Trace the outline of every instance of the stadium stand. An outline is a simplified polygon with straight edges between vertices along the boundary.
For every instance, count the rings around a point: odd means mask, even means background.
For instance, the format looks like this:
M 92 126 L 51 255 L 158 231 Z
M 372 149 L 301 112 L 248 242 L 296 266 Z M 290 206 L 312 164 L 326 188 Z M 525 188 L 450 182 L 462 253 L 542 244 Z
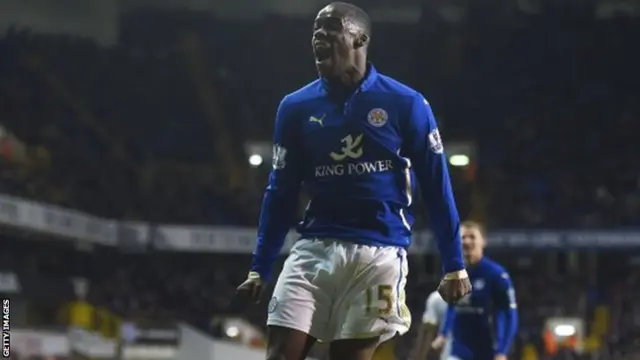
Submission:
M 310 21 L 278 15 L 249 20 L 230 20 L 200 11 L 144 9 L 122 15 L 118 45 L 106 47 L 86 37 L 37 32 L 18 27 L 9 28 L 0 41 L 0 293 L 11 298 L 14 328 L 66 329 L 68 325 L 94 330 L 108 338 L 123 339 L 124 324 L 135 323 L 139 329 L 174 330 L 180 320 L 223 339 L 230 335 L 221 319 L 242 319 L 262 330 L 266 314 L 265 305 L 252 307 L 234 299 L 235 286 L 243 280 L 249 262 L 250 236 L 231 236 L 243 243 L 229 244 L 230 253 L 206 233 L 199 241 L 205 250 L 173 251 L 171 233 L 162 224 L 254 227 L 268 165 L 248 167 L 246 143 L 270 141 L 275 109 L 282 96 L 314 77 L 309 46 Z M 640 52 L 634 51 L 640 32 L 640 20 L 631 16 L 596 17 L 597 11 L 574 11 L 549 5 L 535 15 L 486 16 L 487 9 L 470 7 L 462 26 L 426 15 L 419 24 L 381 24 L 375 28 L 373 58 L 378 68 L 423 91 L 439 115 L 446 141 L 472 143 L 476 149 L 469 165 L 452 170 L 461 215 L 486 220 L 490 230 L 490 254 L 508 266 L 517 288 L 522 324 L 513 359 L 571 359 L 640 360 L 640 264 L 639 235 L 626 231 L 640 225 L 640 144 L 640 94 L 637 89 Z M 412 255 L 408 295 L 413 314 L 419 314 L 440 273 L 437 257 L 428 252 Z M 549 319 L 581 319 L 586 325 L 580 344 L 560 343 L 545 335 Z M 412 333 L 396 342 L 397 359 L 405 358 L 412 342 Z M 16 359 L 45 359 L 38 354 L 15 354 Z M 42 221 L 34 231 L 28 221 L 13 227 L 15 220 Z M 104 226 L 102 219 L 116 219 L 123 222 Z M 60 212 L 63 207 L 94 216 Z M 152 344 L 175 341 L 169 336 L 161 337 Z M 54 359 L 85 358 L 79 353 Z M 261 346 L 260 339 L 251 339 L 252 346 Z M 422 218 L 418 230 L 426 228 Z

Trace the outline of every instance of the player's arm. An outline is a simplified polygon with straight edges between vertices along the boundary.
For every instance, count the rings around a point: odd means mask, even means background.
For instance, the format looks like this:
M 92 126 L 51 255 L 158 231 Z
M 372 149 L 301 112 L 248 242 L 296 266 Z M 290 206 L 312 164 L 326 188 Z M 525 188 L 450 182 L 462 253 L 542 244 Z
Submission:
M 433 293 L 427 298 L 426 305 L 422 320 L 423 325 L 418 330 L 418 334 L 416 338 L 416 343 L 412 352 L 411 360 L 422 360 L 426 359 L 432 344 L 438 334 L 439 326 L 437 312 L 437 296 L 440 296 L 436 293 Z
M 518 317 L 516 297 L 514 287 L 507 272 L 503 272 L 497 279 L 494 287 L 494 297 L 496 309 L 495 317 L 496 337 L 496 355 L 506 355 L 512 344 L 518 329 Z
M 460 222 L 450 181 L 446 158 L 434 115 L 428 102 L 421 96 L 417 94 L 413 100 L 412 109 L 406 134 L 407 150 L 426 204 L 435 238 L 442 260 L 445 274 L 453 274 L 464 271 L 464 264 L 462 254 L 460 232 Z
M 280 253 L 289 230 L 292 224 L 297 207 L 301 184 L 300 153 L 298 145 L 299 138 L 296 124 L 292 123 L 292 109 L 286 96 L 280 104 L 277 111 L 273 138 L 274 148 L 273 168 L 269 176 L 268 184 L 263 199 L 259 220 L 257 243 L 253 256 L 251 271 L 259 274 L 262 281 L 269 281 L 272 267 Z

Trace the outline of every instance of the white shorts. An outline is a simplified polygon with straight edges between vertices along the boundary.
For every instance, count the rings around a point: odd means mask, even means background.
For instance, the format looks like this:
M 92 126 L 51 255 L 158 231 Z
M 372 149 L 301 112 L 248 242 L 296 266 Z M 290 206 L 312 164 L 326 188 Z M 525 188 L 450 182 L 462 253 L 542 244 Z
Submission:
M 405 303 L 405 288 L 408 269 L 406 251 L 402 248 L 369 246 L 333 239 L 321 239 L 315 240 L 303 239 L 294 244 L 280 274 L 268 307 L 268 325 L 280 326 L 301 331 L 324 342 L 342 339 L 355 339 L 379 337 L 381 342 L 388 340 L 397 334 L 401 335 L 407 332 L 411 323 L 411 315 Z

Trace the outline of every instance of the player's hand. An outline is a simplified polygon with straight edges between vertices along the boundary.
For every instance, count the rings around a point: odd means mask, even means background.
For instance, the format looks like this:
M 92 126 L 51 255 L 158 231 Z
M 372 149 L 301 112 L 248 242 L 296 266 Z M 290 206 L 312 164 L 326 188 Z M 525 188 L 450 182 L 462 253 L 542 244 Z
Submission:
M 444 347 L 446 340 L 446 338 L 442 335 L 438 335 L 433 341 L 431 344 L 431 348 L 432 348 L 439 351 Z
M 461 270 L 459 271 L 445 274 L 438 287 L 437 291 L 449 305 L 454 305 L 464 297 L 470 293 L 472 289 L 472 287 L 466 270 Z
M 249 272 L 247 279 L 243 283 L 239 285 L 237 289 L 237 293 L 242 296 L 245 296 L 255 303 L 259 303 L 264 288 L 264 284 L 260 277 L 259 273 L 253 272 Z
M 507 360 L 507 356 L 503 354 L 498 354 L 494 356 L 494 360 Z

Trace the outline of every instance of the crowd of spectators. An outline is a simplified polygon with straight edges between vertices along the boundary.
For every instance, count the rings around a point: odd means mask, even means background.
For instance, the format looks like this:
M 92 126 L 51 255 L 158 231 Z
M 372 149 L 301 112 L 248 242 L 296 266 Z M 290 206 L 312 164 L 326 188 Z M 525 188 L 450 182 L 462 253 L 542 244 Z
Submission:
M 270 140 L 275 109 L 281 97 L 315 77 L 309 42 L 311 20 L 272 17 L 248 21 L 229 21 L 192 11 L 144 11 L 123 16 L 119 44 L 108 48 L 86 38 L 35 33 L 22 29 L 10 29 L 0 41 L 0 192 L 73 208 L 111 218 L 159 222 L 254 226 L 268 164 L 254 170 L 246 163 L 245 142 Z M 461 214 L 481 216 L 494 228 L 616 228 L 640 225 L 640 146 L 636 138 L 640 132 L 639 52 L 633 50 L 640 35 L 640 20 L 633 18 L 597 19 L 588 13 L 521 16 L 514 22 L 470 12 L 462 26 L 427 17 L 420 26 L 396 24 L 376 25 L 371 53 L 378 69 L 417 88 L 429 98 L 439 118 L 446 141 L 469 141 L 477 145 L 472 172 L 452 169 Z M 249 257 L 237 255 L 122 254 L 107 250 L 90 254 L 61 249 L 34 254 L 32 248 L 3 238 L 2 259 L 26 276 L 85 276 L 93 283 L 90 299 L 125 317 L 183 318 L 207 328 L 213 314 L 242 314 L 262 325 L 266 311 L 233 301 L 234 288 L 242 279 Z M 605 273 L 599 281 L 566 273 L 540 273 L 545 253 L 511 266 L 523 310 L 520 344 L 536 341 L 543 317 L 565 315 L 588 316 L 592 295 L 612 308 L 611 348 L 618 350 L 638 337 L 638 297 L 629 289 L 639 289 L 637 278 Z M 413 266 L 409 303 L 418 314 L 434 279 Z M 508 263 L 518 256 L 510 255 L 497 258 Z M 577 315 L 576 303 L 586 304 Z
M 14 193 L 111 217 L 187 223 L 254 225 L 268 164 L 250 170 L 244 152 L 247 141 L 269 141 L 273 125 L 272 118 L 280 97 L 315 77 L 307 32 L 289 30 L 310 28 L 308 21 L 276 17 L 242 22 L 225 20 L 194 12 L 136 12 L 123 17 L 120 43 L 108 49 L 89 39 L 36 33 L 12 28 L 0 41 L 0 123 L 27 147 L 25 165 L 9 167 L 3 159 L 2 173 Z M 433 104 L 447 142 L 468 140 L 478 146 L 473 162 L 474 176 L 454 176 L 462 215 L 471 213 L 471 205 L 487 213 L 490 224 L 497 227 L 609 227 L 637 225 L 640 202 L 636 135 L 639 131 L 640 95 L 636 89 L 638 53 L 630 51 L 640 30 L 640 22 L 634 19 L 563 18 L 551 14 L 520 18 L 518 25 L 474 16 L 472 11 L 465 26 L 379 24 L 371 51 L 377 68 L 421 90 Z M 405 46 L 418 38 L 424 43 L 419 46 Z

